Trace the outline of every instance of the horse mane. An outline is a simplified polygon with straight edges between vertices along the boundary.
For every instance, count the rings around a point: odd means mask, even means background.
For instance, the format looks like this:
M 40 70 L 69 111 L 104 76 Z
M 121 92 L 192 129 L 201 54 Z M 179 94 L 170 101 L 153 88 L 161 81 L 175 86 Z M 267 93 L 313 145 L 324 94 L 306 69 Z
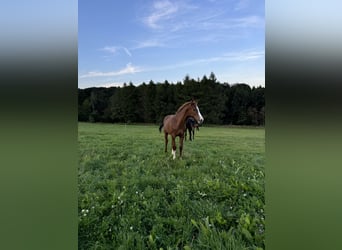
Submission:
M 189 105 L 192 101 L 189 101 L 185 103 L 176 111 L 176 114 L 182 111 L 185 107 L 185 106 Z

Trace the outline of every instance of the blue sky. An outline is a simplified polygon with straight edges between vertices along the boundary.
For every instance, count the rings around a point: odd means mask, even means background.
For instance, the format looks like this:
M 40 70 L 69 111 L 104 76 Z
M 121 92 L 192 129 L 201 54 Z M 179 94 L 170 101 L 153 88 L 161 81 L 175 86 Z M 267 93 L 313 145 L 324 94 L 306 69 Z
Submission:
M 265 1 L 245 0 L 116 0 L 105 0 L 99 1 L 83 0 L 78 2 L 78 86 L 81 88 L 107 86 L 119 86 L 131 82 L 135 85 L 150 81 L 159 82 L 169 81 L 175 83 L 183 80 L 186 75 L 196 79 L 214 72 L 218 81 L 233 84 L 239 82 L 247 83 L 251 86 L 265 86 Z

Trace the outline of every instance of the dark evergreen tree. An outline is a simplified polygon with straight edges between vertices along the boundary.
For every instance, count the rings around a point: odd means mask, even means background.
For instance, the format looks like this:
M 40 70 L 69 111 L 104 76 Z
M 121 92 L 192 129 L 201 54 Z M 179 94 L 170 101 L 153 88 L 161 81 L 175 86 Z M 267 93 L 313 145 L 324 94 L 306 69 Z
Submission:
M 212 72 L 211 71 L 209 78 L 209 80 L 213 82 L 214 83 L 215 83 L 217 79 L 214 73 Z
M 250 125 L 251 122 L 249 121 L 248 117 L 248 113 L 247 111 L 250 103 L 251 89 L 249 85 L 245 84 L 236 84 L 231 87 L 231 92 L 230 99 L 231 97 L 230 107 L 232 120 L 232 124 L 241 125 Z
M 89 114 L 91 113 L 91 109 L 90 100 L 89 98 L 85 98 L 82 103 L 78 105 L 78 121 L 89 121 Z

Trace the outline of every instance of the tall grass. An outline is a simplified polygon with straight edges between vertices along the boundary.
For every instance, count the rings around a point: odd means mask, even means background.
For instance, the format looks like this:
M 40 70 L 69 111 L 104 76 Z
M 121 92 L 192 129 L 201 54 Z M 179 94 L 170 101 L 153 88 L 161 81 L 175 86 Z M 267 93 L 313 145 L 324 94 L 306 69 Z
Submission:
M 199 132 L 196 131 L 195 140 L 184 142 L 183 156 L 180 160 L 178 150 L 176 160 L 172 160 L 169 141 L 169 152 L 164 154 L 164 136 L 158 132 L 158 126 L 146 125 L 120 125 L 79 123 L 79 206 L 79 249 L 263 249 L 265 225 L 264 172 L 265 157 L 264 152 L 264 129 L 213 127 L 202 127 Z

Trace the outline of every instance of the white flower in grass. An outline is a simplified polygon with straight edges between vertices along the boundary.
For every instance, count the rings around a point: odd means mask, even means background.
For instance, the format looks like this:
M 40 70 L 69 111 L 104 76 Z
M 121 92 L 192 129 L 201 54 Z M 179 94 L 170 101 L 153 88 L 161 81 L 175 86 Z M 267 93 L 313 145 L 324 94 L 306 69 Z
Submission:
M 133 226 L 130 226 L 130 230 L 133 230 Z
M 87 216 L 87 213 L 89 213 L 89 210 L 87 209 L 82 209 L 81 212 L 83 216 Z
M 207 194 L 203 192 L 199 191 L 198 190 L 198 194 L 203 197 L 207 196 Z

